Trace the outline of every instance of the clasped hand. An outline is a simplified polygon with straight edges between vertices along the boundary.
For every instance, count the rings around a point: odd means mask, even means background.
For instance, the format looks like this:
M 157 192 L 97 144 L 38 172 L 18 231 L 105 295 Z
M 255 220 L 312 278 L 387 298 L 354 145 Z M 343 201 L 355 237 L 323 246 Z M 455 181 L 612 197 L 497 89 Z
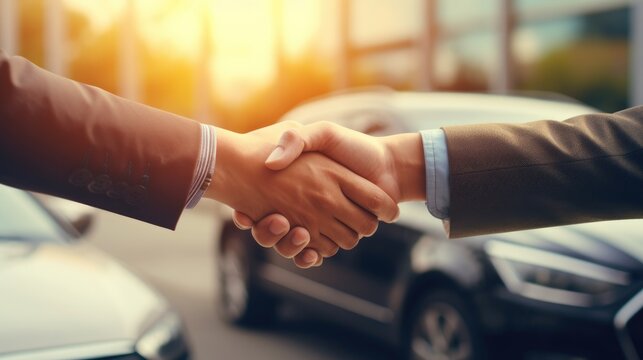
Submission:
M 217 168 L 229 169 L 224 162 L 228 162 L 237 170 L 231 179 L 226 179 L 221 183 L 234 183 L 234 192 L 221 200 L 236 209 L 232 219 L 240 229 L 251 229 L 255 240 L 264 247 L 272 247 L 282 256 L 293 259 L 296 265 L 303 268 L 321 265 L 324 258 L 332 256 L 341 248 L 347 250 L 356 246 L 360 239 L 375 232 L 379 221 L 394 222 L 399 215 L 397 202 L 424 199 L 424 161 L 419 134 L 403 134 L 385 137 L 374 137 L 351 130 L 329 122 L 319 122 L 304 126 L 293 122 L 283 122 L 238 137 L 236 146 L 229 147 L 219 143 L 218 149 L 247 149 L 243 155 L 226 153 L 217 155 Z M 245 158 L 262 158 L 263 166 L 239 166 Z M 219 141 L 226 141 L 228 137 L 219 135 Z M 243 181 L 250 178 L 257 181 Z M 271 140 L 273 145 L 266 146 Z

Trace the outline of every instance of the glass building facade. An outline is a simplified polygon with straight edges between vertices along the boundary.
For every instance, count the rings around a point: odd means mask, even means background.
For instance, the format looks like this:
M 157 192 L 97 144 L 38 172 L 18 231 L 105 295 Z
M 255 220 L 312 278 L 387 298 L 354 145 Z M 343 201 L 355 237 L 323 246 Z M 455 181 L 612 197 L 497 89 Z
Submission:
M 604 111 L 614 111 L 643 102 L 643 64 L 641 60 L 643 24 L 634 20 L 641 17 L 643 0 L 419 0 L 387 1 L 346 0 L 349 26 L 345 52 L 352 71 L 347 85 L 387 84 L 400 89 L 513 93 L 547 97 L 571 97 Z M 417 76 L 425 76 L 427 81 L 418 81 Z

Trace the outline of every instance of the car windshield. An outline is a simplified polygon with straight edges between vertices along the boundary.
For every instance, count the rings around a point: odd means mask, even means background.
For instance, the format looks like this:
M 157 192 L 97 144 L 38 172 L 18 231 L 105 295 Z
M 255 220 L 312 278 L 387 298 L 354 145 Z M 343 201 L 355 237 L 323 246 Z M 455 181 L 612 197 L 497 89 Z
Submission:
M 0 242 L 7 241 L 26 241 L 35 242 L 58 241 L 63 238 L 63 231 L 57 223 L 31 195 L 24 191 L 0 185 Z

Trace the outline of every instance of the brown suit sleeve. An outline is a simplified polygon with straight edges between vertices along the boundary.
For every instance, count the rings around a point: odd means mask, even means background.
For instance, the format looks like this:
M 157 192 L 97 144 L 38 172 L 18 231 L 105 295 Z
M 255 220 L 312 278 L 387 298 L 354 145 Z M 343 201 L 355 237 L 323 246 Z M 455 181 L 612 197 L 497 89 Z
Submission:
M 551 121 L 540 121 L 518 125 L 498 124 L 448 127 L 443 129 L 446 135 L 449 163 L 450 206 L 448 227 L 451 237 L 457 237 L 585 222 L 643 217 L 643 107 L 636 107 L 618 113 L 579 116 L 563 122 Z
M 174 228 L 185 205 L 200 149 L 200 126 L 196 122 L 115 96 L 99 89 L 63 78 L 41 69 L 21 57 L 10 57 L 0 52 L 0 182 L 12 186 L 66 198 L 168 228 Z

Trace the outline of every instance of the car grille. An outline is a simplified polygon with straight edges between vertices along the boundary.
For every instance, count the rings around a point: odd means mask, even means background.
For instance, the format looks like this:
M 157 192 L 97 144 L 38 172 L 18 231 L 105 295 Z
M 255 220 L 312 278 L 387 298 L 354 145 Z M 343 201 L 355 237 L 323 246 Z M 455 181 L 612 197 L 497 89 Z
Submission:
M 617 312 L 614 322 L 617 330 L 617 334 L 627 360 L 643 360 L 643 289 L 638 294 L 633 297 L 622 309 Z

